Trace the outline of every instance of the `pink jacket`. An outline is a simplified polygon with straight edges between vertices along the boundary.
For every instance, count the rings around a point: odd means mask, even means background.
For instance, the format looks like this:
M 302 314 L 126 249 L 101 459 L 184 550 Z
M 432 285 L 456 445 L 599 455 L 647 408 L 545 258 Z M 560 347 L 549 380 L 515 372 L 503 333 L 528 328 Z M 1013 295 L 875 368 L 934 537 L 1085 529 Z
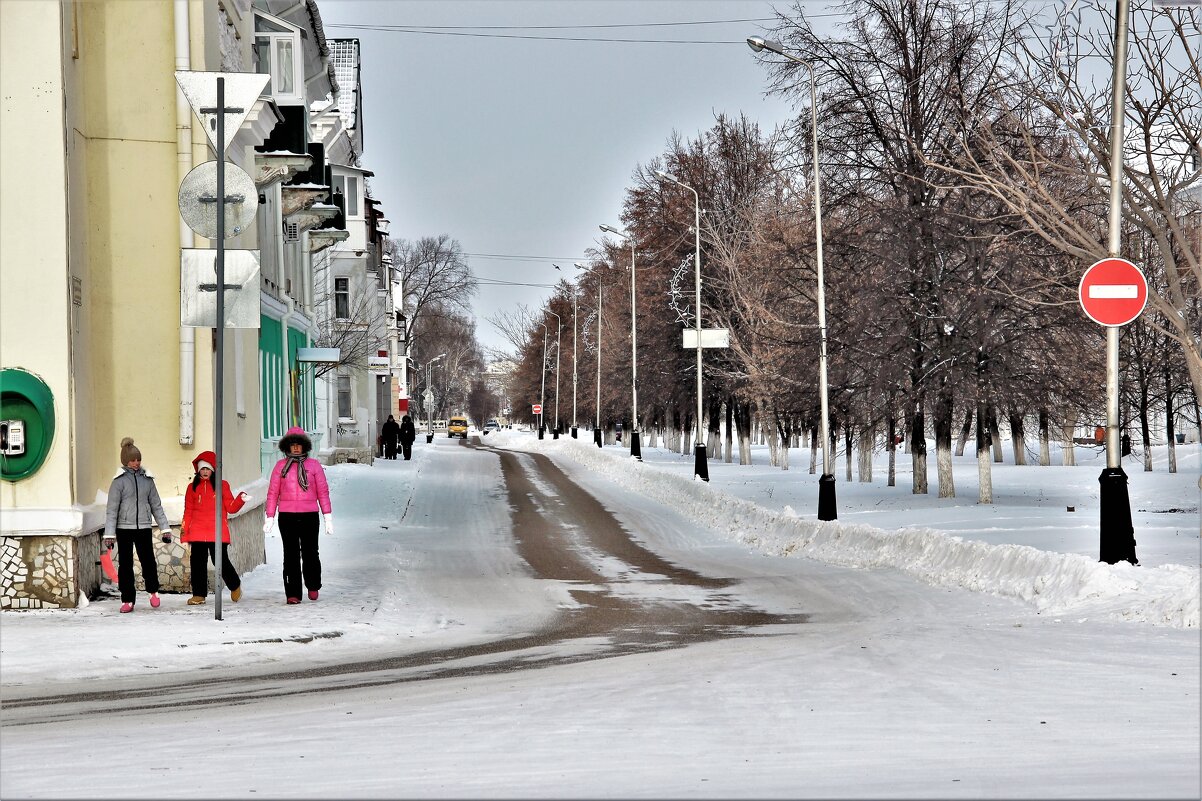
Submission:
M 325 514 L 331 513 L 331 506 L 326 478 L 321 464 L 314 459 L 306 458 L 302 464 L 308 475 L 308 486 L 307 490 L 301 488 L 295 466 L 286 477 L 280 477 L 288 459 L 279 460 L 272 471 L 266 502 L 265 513 L 268 518 L 275 517 L 277 510 L 283 512 L 314 512 L 319 510 Z

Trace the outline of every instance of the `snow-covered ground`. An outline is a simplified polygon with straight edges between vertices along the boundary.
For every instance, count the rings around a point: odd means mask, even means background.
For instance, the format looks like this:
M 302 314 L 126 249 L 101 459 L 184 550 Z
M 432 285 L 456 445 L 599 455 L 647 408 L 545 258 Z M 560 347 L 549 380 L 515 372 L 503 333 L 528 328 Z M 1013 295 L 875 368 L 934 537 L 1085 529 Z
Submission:
M 1161 449 L 1151 474 L 1127 460 L 1140 566 L 1098 564 L 1098 455 L 1079 448 L 1076 468 L 994 465 L 994 505 L 976 504 L 976 459 L 957 459 L 957 499 L 937 499 L 933 468 L 930 495 L 911 495 L 908 458 L 899 453 L 897 487 L 885 487 L 883 455 L 873 484 L 847 482 L 838 463 L 838 523 L 815 521 L 817 485 L 804 450 L 791 453 L 792 470 L 770 468 L 766 449 L 755 448 L 752 466 L 710 462 L 710 483 L 692 481 L 692 458 L 645 446 L 641 465 L 616 446 L 598 450 L 584 430 L 579 441 L 508 430 L 480 437 L 486 447 L 544 452 L 669 559 L 745 576 L 739 591 L 768 607 L 787 607 L 799 580 L 813 589 L 803 639 L 767 635 L 648 654 L 486 676 L 422 681 L 163 713 L 164 721 L 117 714 L 73 728 L 0 726 L 0 797 L 24 797 L 1122 797 L 1199 797 L 1199 446 L 1179 447 L 1177 474 L 1167 474 Z M 119 615 L 115 595 L 76 610 L 0 615 L 0 670 L 5 698 L 31 693 L 141 687 L 153 678 L 271 673 L 359 659 L 454 647 L 524 630 L 563 606 L 566 594 L 522 570 L 514 548 L 496 455 L 418 439 L 413 460 L 329 468 L 338 530 L 321 542 L 325 576 L 320 602 L 283 605 L 278 538 L 267 541 L 267 563 L 244 577 L 245 598 L 214 621 L 212 604 L 188 608 L 185 596 L 167 596 L 156 611 L 141 596 L 135 614 Z M 154 746 L 92 764 L 92 738 Z M 442 491 L 450 483 L 460 500 L 446 504 Z

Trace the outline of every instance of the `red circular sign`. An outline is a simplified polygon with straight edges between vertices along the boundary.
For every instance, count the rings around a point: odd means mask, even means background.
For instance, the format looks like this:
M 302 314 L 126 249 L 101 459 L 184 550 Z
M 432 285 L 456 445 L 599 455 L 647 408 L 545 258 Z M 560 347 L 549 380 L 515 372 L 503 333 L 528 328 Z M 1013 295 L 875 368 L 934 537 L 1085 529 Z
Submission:
M 542 412 L 542 404 L 532 404 L 532 413 L 539 416 Z
M 1093 264 L 1082 277 L 1079 287 L 1079 299 L 1085 313 L 1093 320 L 1103 326 L 1123 326 L 1133 321 L 1140 315 L 1147 301 L 1147 282 L 1140 269 L 1127 260 L 1119 258 L 1107 258 Z

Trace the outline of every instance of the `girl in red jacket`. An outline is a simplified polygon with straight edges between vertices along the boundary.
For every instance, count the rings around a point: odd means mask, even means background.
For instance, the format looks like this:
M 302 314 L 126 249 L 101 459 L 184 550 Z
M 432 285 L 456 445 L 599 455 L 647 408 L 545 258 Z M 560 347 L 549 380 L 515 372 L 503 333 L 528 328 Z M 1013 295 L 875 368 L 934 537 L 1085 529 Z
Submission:
M 307 457 L 313 444 L 302 428 L 293 426 L 280 440 L 279 447 L 284 455 L 273 468 L 266 500 L 264 534 L 270 534 L 278 511 L 280 536 L 283 548 L 283 576 L 287 604 L 300 604 L 302 578 L 311 601 L 317 601 L 321 584 L 321 566 L 318 546 L 319 510 L 325 516 L 325 534 L 332 535 L 331 505 L 326 478 L 321 463 Z
M 190 543 L 190 571 L 193 596 L 187 601 L 188 605 L 201 605 L 205 603 L 208 589 L 208 562 L 215 562 L 216 483 L 214 473 L 216 454 L 205 450 L 192 461 L 197 474 L 186 491 L 181 541 Z M 223 511 L 222 516 L 222 579 L 230 591 L 232 600 L 237 603 L 242 596 L 241 582 L 229 556 L 230 535 L 227 515 L 241 510 L 248 496 L 245 492 L 234 496 L 228 483 L 222 480 Z

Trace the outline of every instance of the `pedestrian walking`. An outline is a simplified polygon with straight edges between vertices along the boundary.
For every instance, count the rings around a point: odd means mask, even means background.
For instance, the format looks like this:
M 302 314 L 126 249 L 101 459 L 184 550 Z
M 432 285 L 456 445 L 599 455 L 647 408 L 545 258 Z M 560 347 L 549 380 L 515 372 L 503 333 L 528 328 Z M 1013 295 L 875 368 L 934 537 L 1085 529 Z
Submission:
M 412 446 L 416 436 L 415 426 L 409 415 L 403 415 L 399 428 L 399 437 L 404 460 L 411 460 Z
M 265 510 L 264 535 L 269 534 L 274 526 L 278 510 L 279 528 L 283 549 L 283 578 L 287 604 L 300 604 L 302 579 L 311 601 L 317 601 L 322 584 L 318 539 L 320 522 L 318 513 L 324 514 L 326 535 L 332 535 L 332 513 L 326 477 L 320 463 L 308 457 L 313 445 L 302 427 L 293 427 L 280 439 L 279 448 L 284 455 L 273 468 L 269 485 Z
M 397 455 L 397 447 L 400 434 L 400 427 L 397 423 L 392 415 L 388 415 L 388 417 L 381 429 L 381 434 L 383 441 L 385 458 L 391 460 L 395 460 Z
M 215 563 L 216 543 L 215 532 L 216 502 L 215 452 L 205 450 L 193 460 L 195 475 L 185 494 L 184 515 L 181 527 L 181 541 L 190 544 L 189 562 L 192 596 L 187 602 L 188 606 L 205 604 L 208 590 L 208 563 Z M 239 602 L 242 596 L 241 580 L 229 556 L 230 534 L 227 515 L 241 511 L 248 497 L 245 491 L 234 496 L 228 483 L 222 480 L 222 580 L 230 592 L 232 601 Z
M 136 595 L 133 559 L 135 550 L 141 566 L 145 590 L 150 594 L 150 607 L 158 608 L 160 604 L 158 593 L 160 586 L 151 528 L 157 522 L 164 543 L 171 542 L 172 532 L 155 483 L 154 476 L 142 467 L 142 455 L 132 438 L 125 437 L 120 443 L 120 458 L 122 466 L 111 483 L 107 498 L 104 538 L 108 547 L 116 540 L 119 561 L 118 584 L 122 603 L 119 612 L 128 613 L 133 611 Z

